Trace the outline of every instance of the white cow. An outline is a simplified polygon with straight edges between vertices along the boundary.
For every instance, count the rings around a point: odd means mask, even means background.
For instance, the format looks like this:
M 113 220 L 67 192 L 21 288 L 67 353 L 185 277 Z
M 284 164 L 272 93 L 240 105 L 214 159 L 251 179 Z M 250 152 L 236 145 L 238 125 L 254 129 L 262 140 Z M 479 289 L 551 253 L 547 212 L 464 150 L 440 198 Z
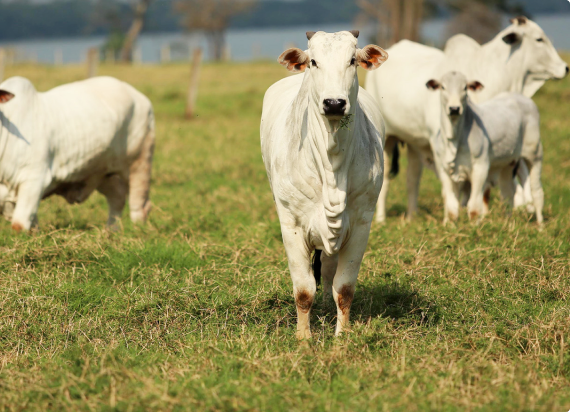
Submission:
M 383 179 L 383 154 L 384 126 L 382 117 L 373 99 L 358 84 L 356 65 L 369 70 L 379 67 L 388 57 L 386 52 L 378 46 L 369 45 L 361 49 L 357 47 L 358 32 L 343 31 L 338 33 L 308 32 L 308 50 L 288 49 L 279 58 L 279 62 L 293 72 L 305 71 L 304 75 L 291 76 L 272 85 L 265 94 L 261 124 L 261 143 L 263 157 L 280 220 L 283 239 L 288 258 L 298 317 L 297 338 L 310 338 L 310 312 L 316 290 L 316 278 L 320 276 L 318 263 L 322 263 L 323 289 L 325 298 L 332 292 L 338 315 L 336 329 L 337 336 L 347 325 L 357 277 L 367 242 L 376 203 Z M 316 249 L 316 270 L 311 270 L 311 253 Z
M 542 164 L 542 147 L 540 139 L 539 114 L 537 107 L 531 99 L 518 93 L 504 92 L 481 104 L 474 104 L 468 96 L 468 90 L 477 92 L 483 90 L 483 85 L 479 81 L 468 82 L 466 77 L 461 73 L 453 71 L 444 75 L 440 81 L 433 79 L 427 82 L 426 87 L 430 90 L 440 90 L 439 96 L 441 109 L 440 130 L 431 140 L 436 166 L 441 182 L 445 205 L 444 222 L 457 219 L 459 211 L 459 196 L 462 186 L 469 182 L 471 192 L 467 206 L 470 219 L 478 219 L 488 212 L 484 194 L 486 185 L 498 181 L 503 197 L 513 206 L 515 191 L 513 173 L 519 162 L 527 162 L 530 170 L 530 183 L 538 224 L 542 224 L 543 191 L 540 179 Z
M 456 36 L 448 41 L 445 53 L 437 49 L 404 40 L 389 49 L 390 59 L 381 71 L 368 74 L 365 87 L 377 100 L 386 122 L 386 138 L 385 152 L 391 156 L 398 140 L 406 142 L 408 154 L 407 186 L 408 192 L 408 203 L 407 218 L 411 218 L 417 209 L 417 199 L 423 164 L 433 165 L 433 157 L 428 139 L 439 130 L 440 108 L 438 97 L 426 89 L 425 85 L 428 80 L 439 77 L 451 70 L 461 71 L 469 78 L 475 78 L 485 84 L 485 90 L 471 97 L 477 102 L 483 102 L 504 91 L 522 92 L 530 98 L 546 79 L 564 77 L 568 72 L 568 66 L 558 55 L 548 38 L 537 24 L 523 17 L 511 20 L 512 24 L 483 46 L 479 46 L 475 41 L 463 35 Z M 388 191 L 388 178 L 386 174 L 378 204 L 376 221 L 384 221 L 386 214 L 385 204 Z M 385 155 L 385 162 L 390 161 Z
M 145 96 L 126 83 L 110 77 L 100 77 L 60 86 L 44 93 L 37 92 L 30 81 L 21 77 L 13 77 L 0 84 L 0 115 L 2 123 L 0 130 L 0 202 L 6 217 L 11 218 L 12 228 L 18 231 L 30 229 L 35 223 L 40 200 L 55 194 L 61 195 L 70 203 L 81 203 L 96 189 L 107 197 L 109 208 L 108 225 L 113 225 L 121 215 L 128 194 L 131 219 L 136 222 L 145 220 L 150 210 L 149 191 L 154 141 L 154 117 L 151 103 Z

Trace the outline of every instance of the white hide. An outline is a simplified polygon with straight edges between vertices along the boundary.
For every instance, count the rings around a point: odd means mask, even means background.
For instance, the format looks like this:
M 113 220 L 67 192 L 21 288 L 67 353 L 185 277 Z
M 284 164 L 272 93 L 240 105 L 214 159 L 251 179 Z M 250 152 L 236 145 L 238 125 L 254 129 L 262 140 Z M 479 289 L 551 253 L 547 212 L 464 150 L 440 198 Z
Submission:
M 512 206 L 515 193 L 513 173 L 518 161 L 527 163 L 530 174 L 529 178 L 538 224 L 542 222 L 543 191 L 540 179 L 542 160 L 542 148 L 540 138 L 538 109 L 531 99 L 518 93 L 504 92 L 481 104 L 474 104 L 467 95 L 467 89 L 480 90 L 483 86 L 478 82 L 468 83 L 464 75 L 457 72 L 451 72 L 444 75 L 441 81 L 431 80 L 427 85 L 428 89 L 439 90 L 436 94 L 440 100 L 441 120 L 440 132 L 431 141 L 438 175 L 442 183 L 442 190 L 445 206 L 444 222 L 457 219 L 459 211 L 459 194 L 464 184 L 468 182 L 472 188 L 467 206 L 470 218 L 477 219 L 487 213 L 488 208 L 484 200 L 485 186 L 498 182 L 503 198 Z
M 17 230 L 29 230 L 35 221 L 40 200 L 53 194 L 62 195 L 70 204 L 84 201 L 95 189 L 106 195 L 109 205 L 109 224 L 113 224 L 120 216 L 128 194 L 132 221 L 144 221 L 150 209 L 148 197 L 154 137 L 154 117 L 151 103 L 146 97 L 129 85 L 114 78 L 100 77 L 60 86 L 43 93 L 37 92 L 30 81 L 21 77 L 13 77 L 0 84 L 0 90 L 12 93 L 15 97 L 4 103 L 0 103 L 0 113 L 2 124 L 0 131 L 0 182 L 3 187 L 0 193 L 4 199 L 4 209 L 13 209 L 12 227 Z
M 323 288 L 325 295 L 332 294 L 337 304 L 338 316 L 336 334 L 340 333 L 348 321 L 350 306 L 358 273 L 367 242 L 376 202 L 382 183 L 384 126 L 382 117 L 373 99 L 358 84 L 356 64 L 370 69 L 379 66 L 388 56 L 377 45 L 358 50 L 356 38 L 350 32 L 329 33 L 319 32 L 310 37 L 308 50 L 289 49 L 281 55 L 280 62 L 294 72 L 306 69 L 305 73 L 285 78 L 272 85 L 265 94 L 261 124 L 261 143 L 263 157 L 277 209 L 293 284 L 298 316 L 297 337 L 302 338 L 310 337 L 309 315 L 316 288 L 310 261 L 312 250 L 321 249 Z M 330 98 L 347 99 L 344 117 L 324 115 L 323 101 Z
M 406 143 L 409 157 L 407 178 L 408 194 L 408 219 L 417 211 L 417 198 L 423 165 L 433 166 L 433 158 L 429 144 L 429 138 L 438 132 L 440 124 L 439 99 L 424 86 L 428 80 L 441 78 L 444 73 L 453 70 L 463 72 L 468 79 L 477 80 L 485 85 L 485 89 L 478 94 L 470 94 L 475 102 L 483 102 L 504 91 L 521 92 L 530 98 L 547 79 L 564 77 L 567 72 L 567 65 L 558 55 L 548 38 L 536 23 L 522 17 L 513 20 L 513 24 L 502 31 L 492 40 L 481 47 L 472 39 L 464 35 L 458 35 L 451 38 L 446 45 L 445 52 L 405 40 L 398 43 L 388 50 L 390 59 L 382 70 L 367 74 L 365 88 L 378 102 L 386 123 L 386 150 L 393 148 L 396 138 Z M 386 174 L 378 205 L 376 221 L 384 221 L 386 214 L 385 206 L 388 190 L 388 179 Z

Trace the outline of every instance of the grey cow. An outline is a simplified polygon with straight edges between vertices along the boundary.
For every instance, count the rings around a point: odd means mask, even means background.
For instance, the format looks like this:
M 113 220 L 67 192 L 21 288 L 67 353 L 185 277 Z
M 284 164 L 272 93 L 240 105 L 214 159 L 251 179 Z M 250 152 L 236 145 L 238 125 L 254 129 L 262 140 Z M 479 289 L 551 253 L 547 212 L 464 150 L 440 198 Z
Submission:
M 474 104 L 467 95 L 467 90 L 480 91 L 484 86 L 477 81 L 468 82 L 465 76 L 458 72 L 449 72 L 439 81 L 433 79 L 427 82 L 426 87 L 431 90 L 439 90 L 441 97 L 441 126 L 438 133 L 431 138 L 431 146 L 434 152 L 437 171 L 442 183 L 442 190 L 445 206 L 444 223 L 457 218 L 459 211 L 459 199 L 462 187 L 470 183 L 471 191 L 467 205 L 470 219 L 479 219 L 488 212 L 488 191 L 491 184 L 498 182 L 503 197 L 512 207 L 515 191 L 513 174 L 519 161 L 524 161 L 528 167 L 531 192 L 538 224 L 543 222 L 542 212 L 544 197 L 541 181 L 541 175 L 543 151 L 540 137 L 538 109 L 531 99 L 520 94 L 509 92 L 501 93 L 492 99 L 481 104 Z

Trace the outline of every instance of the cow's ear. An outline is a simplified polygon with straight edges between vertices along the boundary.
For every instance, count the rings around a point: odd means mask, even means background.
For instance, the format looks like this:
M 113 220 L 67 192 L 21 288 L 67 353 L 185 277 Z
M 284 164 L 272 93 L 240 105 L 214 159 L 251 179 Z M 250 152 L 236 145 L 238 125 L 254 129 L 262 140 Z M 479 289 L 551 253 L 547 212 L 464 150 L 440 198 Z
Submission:
M 309 61 L 309 57 L 307 53 L 297 48 L 289 48 L 280 55 L 278 59 L 278 62 L 292 72 L 301 72 L 305 70 Z
M 511 45 L 518 43 L 522 40 L 522 39 L 521 35 L 513 31 L 503 36 L 502 39 L 506 44 Z
M 361 67 L 367 70 L 373 70 L 377 68 L 382 64 L 388 59 L 388 54 L 385 50 L 378 46 L 374 45 L 368 45 L 361 49 L 357 49 L 356 57 L 358 62 Z
M 515 25 L 524 25 L 528 22 L 528 18 L 525 16 L 521 15 L 511 19 L 510 18 L 510 22 Z
M 438 90 L 441 86 L 441 85 L 437 80 L 433 79 L 431 79 L 426 83 L 426 87 L 431 90 Z
M 467 88 L 468 86 L 469 90 L 476 92 L 483 90 L 484 86 L 478 81 L 473 81 L 469 83 L 468 82 Z
M 9 92 L 4 90 L 0 90 L 0 103 L 6 103 L 8 102 L 15 97 L 15 95 Z

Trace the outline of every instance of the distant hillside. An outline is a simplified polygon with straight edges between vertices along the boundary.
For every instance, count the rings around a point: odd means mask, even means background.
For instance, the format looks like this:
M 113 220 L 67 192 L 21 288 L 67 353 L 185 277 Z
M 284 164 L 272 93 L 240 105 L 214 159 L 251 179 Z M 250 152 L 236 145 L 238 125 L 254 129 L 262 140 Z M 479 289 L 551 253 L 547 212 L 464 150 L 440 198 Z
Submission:
M 132 11 L 128 5 L 117 0 L 102 0 L 95 2 L 84 0 L 47 0 L 39 4 L 27 1 L 8 2 L 0 3 L 0 41 L 29 38 L 69 37 L 108 33 L 112 31 L 125 31 L 130 22 Z M 251 27 L 278 27 L 313 24 L 351 22 L 360 11 L 353 0 L 290 0 L 286 1 L 272 0 L 258 1 L 251 10 L 235 18 L 232 22 L 232 27 L 244 28 Z M 173 12 L 172 5 L 173 0 L 155 0 L 150 6 L 144 32 L 175 32 L 181 30 L 179 23 L 180 17 Z M 570 3 L 565 0 L 511 0 L 511 4 L 522 4 L 529 15 L 570 12 Z M 426 0 L 432 3 L 442 4 L 443 0 Z M 446 12 L 439 8 L 439 13 Z

